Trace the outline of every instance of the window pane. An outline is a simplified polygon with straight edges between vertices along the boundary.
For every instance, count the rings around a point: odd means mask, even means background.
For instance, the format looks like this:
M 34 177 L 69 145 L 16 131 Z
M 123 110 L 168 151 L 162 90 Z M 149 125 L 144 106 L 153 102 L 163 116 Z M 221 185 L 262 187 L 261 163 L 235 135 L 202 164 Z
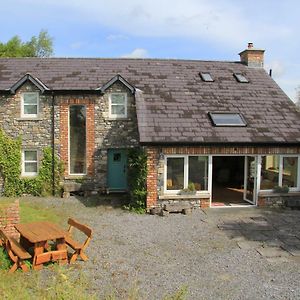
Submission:
M 125 115 L 125 109 L 124 105 L 120 106 L 122 105 L 112 105 L 111 109 L 111 113 L 114 115 Z
M 124 106 L 125 100 L 125 95 L 121 94 L 112 94 L 111 97 L 111 103 L 114 104 L 123 104 Z
M 214 125 L 217 126 L 246 126 L 246 124 L 245 122 L 239 113 L 210 113 L 210 115 Z
M 24 155 L 25 161 L 37 161 L 37 151 L 24 151 Z
M 37 94 L 25 94 L 27 93 L 23 94 L 23 98 L 24 104 L 37 104 Z
M 189 169 L 188 183 L 194 183 L 195 187 L 197 191 L 204 190 L 208 190 L 208 172 L 208 159 L 207 157 L 197 156 L 190 156 L 188 161 L 189 165 L 188 169 Z
M 296 157 L 283 157 L 283 184 L 281 185 L 286 185 L 290 187 L 297 187 L 297 182 L 298 162 L 298 158 Z
M 69 121 L 69 130 L 70 138 L 69 136 L 70 144 L 70 174 L 86 174 L 86 110 L 85 106 L 81 105 L 74 105 L 70 107 L 69 116 L 70 120 Z
M 262 158 L 261 173 L 261 187 L 259 187 L 263 190 L 269 189 L 273 189 L 274 187 L 279 185 L 279 156 L 271 155 L 267 156 L 263 156 Z
M 24 105 L 24 114 L 32 115 L 36 115 L 37 113 L 37 105 Z
M 37 163 L 35 162 L 25 162 L 25 173 L 37 173 Z
M 180 190 L 184 188 L 184 158 L 167 158 L 167 190 Z

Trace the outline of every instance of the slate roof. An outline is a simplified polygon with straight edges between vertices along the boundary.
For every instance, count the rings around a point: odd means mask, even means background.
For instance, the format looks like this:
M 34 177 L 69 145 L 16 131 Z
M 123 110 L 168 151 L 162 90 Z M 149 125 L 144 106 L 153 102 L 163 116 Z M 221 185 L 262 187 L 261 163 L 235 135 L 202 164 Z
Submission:
M 267 144 L 300 143 L 300 116 L 293 103 L 263 69 L 255 68 L 250 68 L 239 62 L 201 61 L 181 60 L 139 59 L 102 59 L 80 58 L 14 58 L 8 59 L 0 58 L 0 91 L 8 89 L 27 73 L 38 79 L 51 90 L 72 90 L 93 91 L 109 82 L 113 77 L 119 74 L 130 84 L 136 88 L 136 102 L 140 139 L 141 143 L 178 143 L 185 144 L 246 143 Z M 207 112 L 235 112 L 242 113 L 247 123 L 247 127 L 213 127 Z M 199 72 L 210 72 L 215 82 L 205 82 L 200 79 Z M 233 73 L 241 73 L 248 79 L 250 83 L 240 83 L 234 78 Z

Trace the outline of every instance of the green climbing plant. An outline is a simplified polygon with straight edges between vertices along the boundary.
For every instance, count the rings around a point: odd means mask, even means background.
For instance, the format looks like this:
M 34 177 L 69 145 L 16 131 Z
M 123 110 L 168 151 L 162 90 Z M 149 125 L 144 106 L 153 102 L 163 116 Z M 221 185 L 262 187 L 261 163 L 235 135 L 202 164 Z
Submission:
M 0 172 L 3 178 L 4 184 L 4 196 L 16 196 L 22 193 L 21 187 L 22 185 L 20 177 L 21 169 L 21 138 L 13 139 L 9 137 L 0 129 Z
M 130 191 L 130 198 L 129 209 L 138 213 L 144 213 L 146 208 L 147 186 L 146 188 L 147 168 L 147 156 L 143 149 L 139 148 L 129 150 L 128 157 L 128 175 Z
M 61 192 L 60 181 L 63 171 L 63 165 L 57 156 L 54 157 L 54 185 L 53 187 L 52 165 L 52 151 L 51 147 L 45 147 L 43 150 L 43 156 L 37 177 L 31 178 L 21 178 L 21 138 L 13 139 L 9 137 L 0 129 L 0 176 L 2 176 L 4 184 L 4 196 L 12 197 L 24 194 L 28 194 L 36 196 L 43 196 L 50 195 L 54 186 L 55 193 L 58 194 Z

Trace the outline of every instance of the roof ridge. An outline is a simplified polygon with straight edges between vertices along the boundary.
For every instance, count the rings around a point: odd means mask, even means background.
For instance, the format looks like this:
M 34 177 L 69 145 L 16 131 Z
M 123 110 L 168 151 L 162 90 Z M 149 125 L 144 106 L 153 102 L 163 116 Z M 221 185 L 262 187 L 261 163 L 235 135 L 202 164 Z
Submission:
M 0 60 L 22 60 L 26 59 L 31 60 L 56 60 L 54 59 L 61 60 L 59 59 L 68 60 L 122 60 L 129 61 L 127 60 L 140 61 L 175 61 L 194 62 L 208 62 L 217 63 L 215 62 L 222 63 L 241 63 L 240 61 L 222 60 L 212 60 L 198 59 L 176 58 L 137 58 L 115 57 L 0 57 Z

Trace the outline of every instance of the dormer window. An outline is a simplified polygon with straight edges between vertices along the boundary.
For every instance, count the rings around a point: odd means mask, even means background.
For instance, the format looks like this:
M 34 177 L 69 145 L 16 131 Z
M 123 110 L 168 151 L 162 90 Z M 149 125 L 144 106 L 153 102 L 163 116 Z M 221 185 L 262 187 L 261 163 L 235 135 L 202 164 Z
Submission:
M 39 105 L 39 93 L 35 92 L 25 92 L 27 93 L 23 93 L 21 97 L 21 117 L 24 118 L 36 118 L 38 117 Z
M 243 75 L 239 73 L 235 73 L 233 74 L 237 81 L 241 83 L 249 83 L 249 80 Z
M 213 125 L 217 127 L 227 127 L 225 126 L 232 127 L 243 127 L 247 126 L 247 124 L 245 120 L 242 115 L 243 114 L 237 113 L 215 113 L 209 112 L 211 113 L 208 113 Z
M 206 82 L 213 82 L 214 80 L 211 75 L 210 73 L 206 72 L 200 72 L 199 74 L 202 80 Z
M 109 117 L 114 119 L 123 118 L 127 118 L 127 94 L 125 93 L 111 93 L 109 96 Z

